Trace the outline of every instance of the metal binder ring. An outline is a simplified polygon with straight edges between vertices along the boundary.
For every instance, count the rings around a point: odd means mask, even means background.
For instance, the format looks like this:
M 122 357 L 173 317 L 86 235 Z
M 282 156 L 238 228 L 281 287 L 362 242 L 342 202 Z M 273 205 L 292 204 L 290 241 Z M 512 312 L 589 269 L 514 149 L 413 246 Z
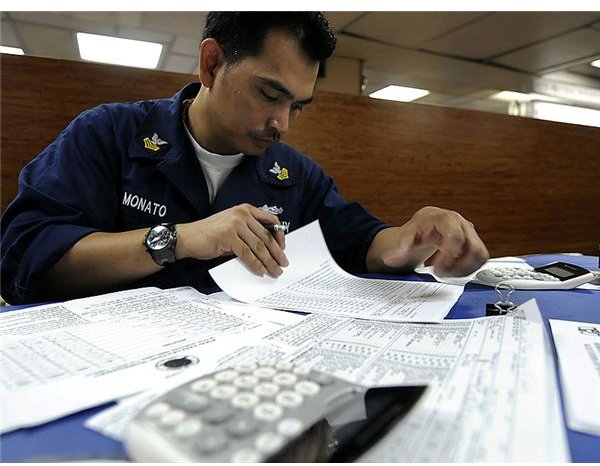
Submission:
M 517 306 L 512 302 L 510 300 L 510 296 L 516 289 L 509 283 L 504 282 L 500 282 L 495 286 L 495 290 L 499 296 L 499 300 L 493 306 L 499 311 L 505 313 L 512 310 Z M 504 298 L 502 290 L 507 290 L 506 298 Z

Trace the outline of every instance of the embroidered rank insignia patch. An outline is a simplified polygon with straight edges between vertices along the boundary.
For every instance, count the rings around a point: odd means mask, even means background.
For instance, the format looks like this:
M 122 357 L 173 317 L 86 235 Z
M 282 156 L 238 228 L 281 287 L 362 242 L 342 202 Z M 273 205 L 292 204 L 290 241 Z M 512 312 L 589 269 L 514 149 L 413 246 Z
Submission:
M 161 145 L 169 144 L 168 143 L 168 142 L 161 139 L 160 138 L 157 133 L 154 133 L 152 137 L 153 138 L 145 137 L 143 140 L 145 149 L 151 150 L 155 152 L 159 150 Z
M 289 176 L 287 168 L 279 166 L 278 162 L 275 162 L 273 168 L 272 168 L 268 171 L 274 174 L 275 174 L 277 179 L 282 181 L 287 179 L 290 177 Z

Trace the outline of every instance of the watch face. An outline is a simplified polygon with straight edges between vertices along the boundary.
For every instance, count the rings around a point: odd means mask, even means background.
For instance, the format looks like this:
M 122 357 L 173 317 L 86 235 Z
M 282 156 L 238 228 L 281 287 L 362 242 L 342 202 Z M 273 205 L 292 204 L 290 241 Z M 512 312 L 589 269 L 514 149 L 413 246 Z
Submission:
M 167 227 L 161 225 L 152 229 L 149 233 L 146 242 L 148 248 L 154 250 L 160 250 L 164 248 L 168 245 L 170 241 L 172 236 L 170 232 Z

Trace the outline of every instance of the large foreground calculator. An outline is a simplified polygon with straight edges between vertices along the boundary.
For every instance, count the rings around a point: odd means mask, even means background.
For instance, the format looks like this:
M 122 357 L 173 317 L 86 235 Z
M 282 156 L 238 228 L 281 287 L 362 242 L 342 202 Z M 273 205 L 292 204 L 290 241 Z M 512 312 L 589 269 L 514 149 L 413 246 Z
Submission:
M 125 443 L 126 450 L 130 459 L 143 462 L 193 462 L 340 461 L 349 461 L 359 456 L 400 420 L 414 404 L 425 390 L 425 386 L 411 386 L 368 388 L 319 372 L 285 362 L 260 364 L 245 363 L 192 380 L 164 394 L 150 403 L 136 415 L 128 427 Z

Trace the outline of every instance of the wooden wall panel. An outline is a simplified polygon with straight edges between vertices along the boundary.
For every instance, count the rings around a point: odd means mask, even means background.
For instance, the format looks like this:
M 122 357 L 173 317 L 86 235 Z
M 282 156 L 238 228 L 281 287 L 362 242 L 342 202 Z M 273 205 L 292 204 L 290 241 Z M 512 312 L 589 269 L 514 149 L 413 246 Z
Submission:
M 83 111 L 101 103 L 134 101 L 151 98 L 168 97 L 195 78 L 191 75 L 153 71 L 135 68 L 35 57 L 0 54 L 0 67 L 2 71 L 1 88 L 1 141 L 2 181 L 0 206 L 2 213 L 16 192 L 17 176 L 23 166 L 54 140 L 73 118 Z
M 426 204 L 457 210 L 474 223 L 494 256 L 549 252 L 580 252 L 596 255 L 600 238 L 600 129 L 474 111 L 381 101 L 373 99 L 322 92 L 303 114 L 288 139 L 320 163 L 337 181 L 341 192 L 348 198 L 359 200 L 371 211 L 387 221 L 396 224 L 404 222 L 415 211 Z
M 435 205 L 457 210 L 474 223 L 494 256 L 549 252 L 581 252 L 595 255 L 600 238 L 600 129 L 456 109 L 396 103 L 328 92 L 318 92 L 313 104 L 304 110 L 286 140 L 319 162 L 336 180 L 341 191 L 347 198 L 359 201 L 374 213 L 390 223 L 401 224 L 423 205 Z M 16 191 L 16 178 L 20 168 L 51 142 L 75 115 L 97 103 L 169 96 L 195 77 L 188 75 L 40 58 L 2 55 L 2 119 L 1 123 L 2 165 L 2 211 Z

